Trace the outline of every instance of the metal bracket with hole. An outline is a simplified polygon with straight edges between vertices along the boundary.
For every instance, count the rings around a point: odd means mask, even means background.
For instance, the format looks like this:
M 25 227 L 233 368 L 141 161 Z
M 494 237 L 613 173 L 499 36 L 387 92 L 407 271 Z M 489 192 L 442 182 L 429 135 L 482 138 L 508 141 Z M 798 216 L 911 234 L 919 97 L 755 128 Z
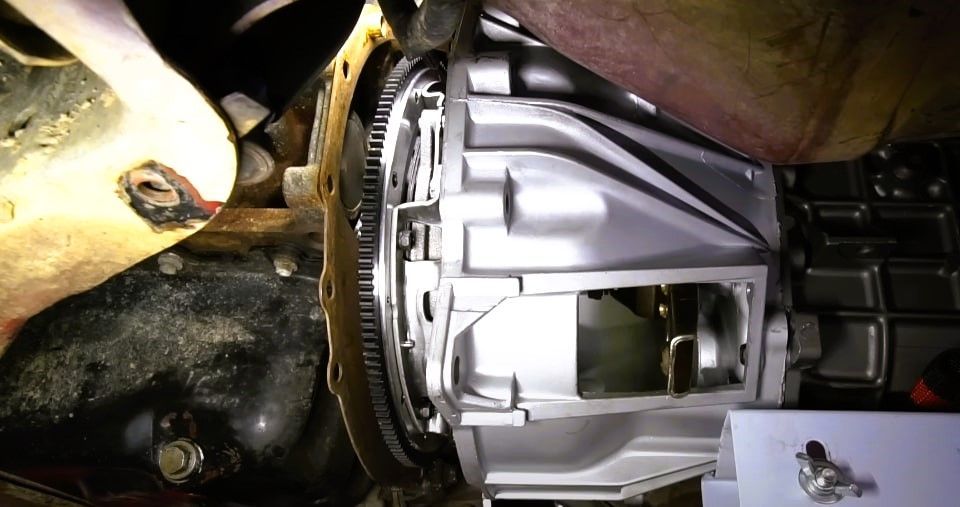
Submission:
M 319 93 L 328 94 L 317 114 L 322 115 L 314 124 L 308 165 L 299 184 L 291 186 L 289 180 L 298 176 L 297 171 L 286 170 L 283 195 L 291 207 L 322 207 L 324 211 L 324 268 L 321 278 L 321 302 L 326 315 L 330 357 L 327 380 L 331 392 L 337 397 L 353 448 L 368 475 L 379 483 L 390 485 L 404 485 L 416 480 L 416 470 L 402 466 L 390 452 L 379 432 L 364 368 L 360 319 L 359 285 L 356 275 L 358 262 L 358 241 L 339 196 L 340 162 L 344 133 L 358 76 L 372 51 L 381 45 L 395 43 L 389 28 L 381 25 L 381 11 L 374 5 L 366 5 L 356 26 L 337 56 L 324 73 L 330 85 Z

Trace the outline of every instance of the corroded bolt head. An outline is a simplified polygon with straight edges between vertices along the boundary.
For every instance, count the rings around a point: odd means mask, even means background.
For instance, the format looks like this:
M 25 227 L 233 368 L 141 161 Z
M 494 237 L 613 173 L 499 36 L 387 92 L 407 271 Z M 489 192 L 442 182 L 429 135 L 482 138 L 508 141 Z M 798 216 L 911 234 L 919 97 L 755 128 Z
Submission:
M 164 252 L 158 258 L 158 267 L 161 273 L 168 275 L 175 275 L 181 271 L 183 267 L 183 259 L 178 254 L 171 252 Z
M 287 254 L 278 254 L 272 259 L 276 274 L 282 277 L 291 277 L 298 269 L 298 263 L 293 257 Z

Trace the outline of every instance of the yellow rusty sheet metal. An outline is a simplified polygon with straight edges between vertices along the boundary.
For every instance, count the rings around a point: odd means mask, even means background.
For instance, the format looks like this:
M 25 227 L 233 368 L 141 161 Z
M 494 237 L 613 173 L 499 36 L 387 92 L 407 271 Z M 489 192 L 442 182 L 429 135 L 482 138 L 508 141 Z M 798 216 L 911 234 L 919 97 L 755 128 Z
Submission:
M 109 277 L 187 237 L 205 224 L 228 198 L 234 183 L 237 159 L 231 130 L 199 91 L 160 58 L 121 0 L 63 0 L 54 6 L 30 0 L 10 0 L 12 5 L 82 62 L 55 68 L 25 68 L 33 77 L 43 77 L 42 72 L 65 72 L 48 78 L 44 98 L 23 109 L 29 114 L 0 143 L 0 260 L 0 353 L 26 319 L 64 297 L 92 288 Z

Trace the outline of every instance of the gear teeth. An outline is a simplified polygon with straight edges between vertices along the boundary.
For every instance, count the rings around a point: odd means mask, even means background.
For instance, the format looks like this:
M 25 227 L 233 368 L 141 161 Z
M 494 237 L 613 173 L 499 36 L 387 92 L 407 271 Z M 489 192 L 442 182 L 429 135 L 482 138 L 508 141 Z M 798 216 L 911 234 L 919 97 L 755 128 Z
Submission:
M 363 179 L 363 195 L 360 207 L 360 222 L 358 270 L 361 328 L 364 361 L 375 415 L 385 444 L 396 459 L 405 466 L 416 467 L 429 459 L 412 446 L 402 426 L 391 400 L 388 378 L 384 362 L 379 310 L 373 284 L 375 264 L 378 247 L 382 201 L 383 150 L 391 114 L 398 94 L 411 71 L 420 64 L 420 59 L 411 60 L 402 59 L 395 67 L 389 76 L 380 96 L 369 136 L 365 171 Z

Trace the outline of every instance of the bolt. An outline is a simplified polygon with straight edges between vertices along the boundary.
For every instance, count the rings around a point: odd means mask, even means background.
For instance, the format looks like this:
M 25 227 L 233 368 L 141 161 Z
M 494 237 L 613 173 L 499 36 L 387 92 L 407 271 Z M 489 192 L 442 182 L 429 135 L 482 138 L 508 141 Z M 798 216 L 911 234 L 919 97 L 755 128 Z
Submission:
M 425 419 L 430 417 L 431 413 L 431 411 L 429 407 L 425 406 L 420 409 L 420 413 L 421 417 L 425 418 Z
M 298 264 L 296 258 L 292 255 L 288 253 L 277 253 L 273 259 L 273 266 L 274 264 L 276 274 L 282 277 L 291 277 L 298 269 Z
M 658 313 L 661 318 L 665 319 L 668 317 L 669 313 L 669 309 L 667 305 L 665 304 L 659 304 L 658 309 Z
M 398 235 L 398 245 L 402 248 L 409 248 L 413 243 L 414 236 L 413 235 L 413 231 L 409 230 L 403 230 Z
M 161 471 L 166 475 L 174 475 L 182 472 L 187 468 L 188 462 L 188 457 L 185 451 L 179 447 L 171 446 L 167 446 L 160 451 L 159 464 Z
M 816 482 L 819 487 L 825 489 L 831 489 L 835 487 L 838 477 L 836 471 L 830 468 L 820 468 L 816 474 Z
M 158 465 L 161 473 L 166 480 L 176 483 L 184 482 L 200 468 L 202 457 L 202 452 L 196 444 L 183 438 L 166 444 L 159 451 Z
M 668 295 L 669 291 L 669 286 L 665 284 L 661 284 L 659 287 L 662 294 L 664 295 Z
M 166 275 L 175 275 L 181 271 L 183 267 L 183 259 L 178 254 L 171 252 L 166 252 L 159 255 L 157 260 L 159 269 L 160 272 Z

